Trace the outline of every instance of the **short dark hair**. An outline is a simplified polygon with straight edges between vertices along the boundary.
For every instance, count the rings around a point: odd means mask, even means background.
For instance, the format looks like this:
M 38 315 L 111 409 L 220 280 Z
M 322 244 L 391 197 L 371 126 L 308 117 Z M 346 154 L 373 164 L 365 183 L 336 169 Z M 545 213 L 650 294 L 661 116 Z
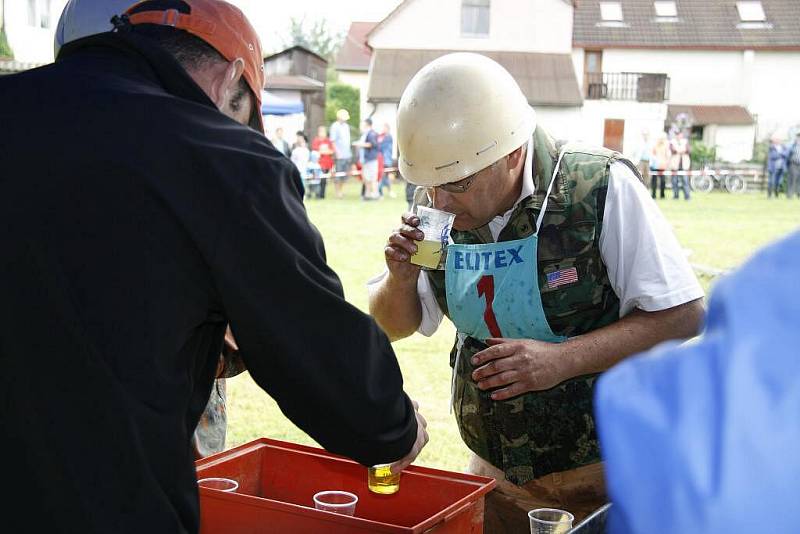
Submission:
M 171 27 L 151 24 L 142 24 L 134 27 L 137 34 L 144 36 L 154 41 L 173 56 L 186 70 L 202 70 L 211 65 L 227 61 L 212 45 L 185 31 Z M 162 11 L 169 9 L 174 9 L 182 13 L 190 13 L 191 6 L 182 0 L 150 0 L 141 3 L 131 10 L 131 14 L 155 10 Z M 230 105 L 234 111 L 238 111 L 245 95 L 250 91 L 244 77 L 240 77 Z
M 370 126 L 374 125 L 371 118 L 366 118 L 365 117 L 364 122 Z

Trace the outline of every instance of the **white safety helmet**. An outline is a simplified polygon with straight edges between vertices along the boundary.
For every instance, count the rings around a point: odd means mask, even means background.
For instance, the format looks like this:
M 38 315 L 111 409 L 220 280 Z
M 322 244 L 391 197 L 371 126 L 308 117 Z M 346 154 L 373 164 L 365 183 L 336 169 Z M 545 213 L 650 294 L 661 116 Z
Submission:
M 64 9 L 59 20 L 55 34 L 54 45 L 54 52 L 57 57 L 61 47 L 68 43 L 88 36 L 110 31 L 114 28 L 110 21 L 113 16 L 122 14 L 139 0 L 69 0 Z
M 507 70 L 487 56 L 471 53 L 452 53 L 441 57 L 424 66 L 412 79 L 401 97 L 397 119 L 397 134 L 401 175 L 412 184 L 431 187 L 460 180 L 485 168 L 517 149 L 528 141 L 536 127 L 536 115 L 519 86 Z

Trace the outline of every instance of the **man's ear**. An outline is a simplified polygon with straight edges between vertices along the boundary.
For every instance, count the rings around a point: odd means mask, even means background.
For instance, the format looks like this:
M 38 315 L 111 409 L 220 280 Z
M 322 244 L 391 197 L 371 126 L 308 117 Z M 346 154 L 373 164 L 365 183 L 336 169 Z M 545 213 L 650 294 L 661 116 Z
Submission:
M 211 85 L 211 99 L 216 105 L 218 109 L 223 109 L 227 102 L 231 91 L 235 88 L 243 74 L 244 68 L 244 62 L 242 58 L 236 58 L 235 60 L 224 64 L 218 69 Z
M 507 156 L 508 160 L 508 169 L 515 169 L 520 163 L 524 154 L 525 148 L 525 144 L 511 153 Z

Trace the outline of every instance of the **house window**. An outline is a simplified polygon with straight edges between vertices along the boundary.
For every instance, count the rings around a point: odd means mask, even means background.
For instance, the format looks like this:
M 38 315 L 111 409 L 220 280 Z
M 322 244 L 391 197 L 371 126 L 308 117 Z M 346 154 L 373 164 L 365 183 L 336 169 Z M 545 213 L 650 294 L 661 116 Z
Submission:
M 740 21 L 737 25 L 737 29 L 743 29 L 745 30 L 770 29 L 774 26 L 767 21 L 761 1 L 738 1 L 737 5 Z
M 629 26 L 623 22 L 623 16 L 622 7 L 620 2 L 600 2 L 600 10 L 601 20 L 596 23 L 596 26 L 602 27 L 624 28 Z
M 45 29 L 50 27 L 50 22 L 51 0 L 28 0 L 28 25 Z
M 481 36 L 488 37 L 489 33 L 490 15 L 490 0 L 462 0 L 461 21 L 461 31 L 462 35 L 471 36 Z
M 737 8 L 741 22 L 764 22 L 766 19 L 762 4 L 760 1 L 739 1 L 737 4 Z
M 673 1 L 655 1 L 654 6 L 655 12 L 657 17 L 662 18 L 672 18 L 677 17 L 677 12 L 676 3 Z
M 622 7 L 620 2 L 600 2 L 601 17 L 604 22 L 619 22 L 623 21 Z

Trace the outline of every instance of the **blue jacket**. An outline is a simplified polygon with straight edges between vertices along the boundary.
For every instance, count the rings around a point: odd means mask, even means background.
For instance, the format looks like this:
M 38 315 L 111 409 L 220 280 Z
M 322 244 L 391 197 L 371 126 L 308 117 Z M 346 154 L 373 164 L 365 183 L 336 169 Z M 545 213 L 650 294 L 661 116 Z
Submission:
M 705 331 L 700 340 L 683 345 L 667 344 L 618 365 L 600 378 L 596 390 L 595 408 L 601 447 L 606 465 L 606 479 L 611 500 L 609 532 L 659 534 L 773 532 L 800 532 L 800 457 L 797 453 L 800 442 L 800 331 L 795 324 L 800 314 L 800 286 L 796 283 L 800 265 L 800 231 L 760 252 L 736 273 L 720 281 L 711 298 Z
M 768 156 L 767 160 L 769 173 L 773 173 L 782 170 L 786 168 L 786 157 L 789 151 L 789 146 L 785 147 L 780 144 L 770 144 L 768 152 Z
M 392 135 L 388 133 L 384 135 L 379 144 L 379 148 L 384 159 L 384 165 L 389 166 L 393 165 L 393 139 Z
M 800 142 L 794 142 L 789 144 L 784 147 L 784 168 L 792 167 L 792 161 L 795 156 L 795 152 L 800 151 Z

